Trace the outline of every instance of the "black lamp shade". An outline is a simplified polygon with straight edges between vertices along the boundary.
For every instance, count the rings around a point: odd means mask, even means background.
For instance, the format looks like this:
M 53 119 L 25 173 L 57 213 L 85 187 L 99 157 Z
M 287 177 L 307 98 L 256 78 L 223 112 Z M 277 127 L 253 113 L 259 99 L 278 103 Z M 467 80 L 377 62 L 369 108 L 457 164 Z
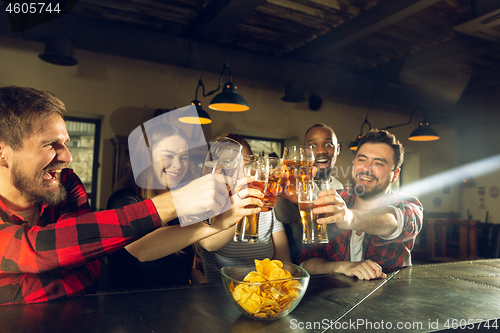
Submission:
M 187 116 L 178 118 L 180 122 L 191 124 L 201 124 L 201 125 L 213 123 L 210 117 L 207 112 L 202 109 L 202 105 L 200 101 L 196 100 L 195 100 L 190 103 L 190 105 L 195 105 L 198 115 L 198 117 Z
M 421 122 L 418 128 L 412 132 L 409 138 L 409 140 L 414 141 L 434 141 L 439 139 L 440 138 L 438 134 L 432 129 L 429 127 L 429 123 L 427 123 Z
M 352 153 L 356 153 L 356 152 L 358 148 L 360 136 L 359 135 L 356 139 L 356 140 L 350 142 L 349 147 L 350 150 L 354 152 Z
M 52 36 L 46 41 L 45 46 L 45 52 L 40 54 L 39 53 L 39 58 L 43 60 L 52 64 L 64 66 L 72 66 L 78 64 L 78 62 L 73 56 L 73 46 L 70 40 L 63 36 Z
M 237 93 L 237 87 L 231 82 L 229 82 L 224 85 L 222 92 L 214 97 L 209 105 L 209 108 L 215 110 L 219 111 L 232 112 L 240 112 L 249 110 L 249 107 L 246 101 L 242 96 Z

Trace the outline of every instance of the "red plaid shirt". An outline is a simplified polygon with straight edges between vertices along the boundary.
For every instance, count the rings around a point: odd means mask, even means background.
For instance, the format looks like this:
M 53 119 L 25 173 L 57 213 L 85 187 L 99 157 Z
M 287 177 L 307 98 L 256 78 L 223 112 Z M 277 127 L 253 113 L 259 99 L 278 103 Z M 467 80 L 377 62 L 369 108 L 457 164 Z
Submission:
M 393 206 L 401 210 L 404 218 L 402 233 L 397 238 L 390 240 L 385 240 L 375 235 L 364 234 L 363 243 L 363 260 L 369 259 L 377 263 L 384 269 L 393 269 L 411 266 L 411 251 L 413 248 L 415 238 L 422 228 L 423 214 L 423 208 L 420 202 L 414 197 L 409 197 L 391 192 L 385 198 L 380 206 Z M 351 230 L 342 230 L 332 223 L 328 225 L 329 243 L 304 245 L 302 250 L 298 258 L 298 262 L 301 263 L 310 258 L 315 257 L 319 257 L 334 261 L 350 261 L 350 244 Z M 348 208 L 352 208 L 355 201 L 356 195 L 348 190 L 338 191 L 345 201 Z
M 160 227 L 161 221 L 150 199 L 120 209 L 91 213 L 84 187 L 78 177 L 69 169 L 64 169 L 61 175 L 61 182 L 67 190 L 67 197 L 61 204 L 41 207 L 38 225 L 29 228 L 27 221 L 10 210 L 0 200 L 0 210 L 9 216 L 10 222 L 0 221 L 0 304 L 34 303 L 67 298 L 95 292 L 100 274 L 100 263 L 97 259 L 114 251 Z

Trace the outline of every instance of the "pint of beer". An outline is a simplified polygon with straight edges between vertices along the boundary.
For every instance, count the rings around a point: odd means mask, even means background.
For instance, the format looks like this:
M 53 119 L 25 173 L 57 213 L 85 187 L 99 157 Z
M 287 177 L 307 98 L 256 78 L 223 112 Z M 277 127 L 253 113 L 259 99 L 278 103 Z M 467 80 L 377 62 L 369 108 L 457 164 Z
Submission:
M 267 158 L 263 156 L 245 155 L 243 159 L 244 164 L 242 176 L 251 178 L 252 180 L 244 186 L 251 188 L 257 189 L 264 194 L 269 178 L 269 162 Z M 234 242 L 239 242 L 258 243 L 258 231 L 259 213 L 242 218 L 237 224 L 234 237 Z M 247 207 L 248 208 L 254 208 L 257 206 Z
M 304 182 L 312 179 L 312 173 L 314 162 L 314 156 L 313 149 L 309 146 L 294 146 L 290 147 L 285 147 L 283 157 L 283 162 L 285 174 L 288 179 L 287 185 L 284 189 L 288 195 L 293 195 L 297 194 L 297 186 L 298 182 Z
M 312 211 L 314 207 L 313 201 L 317 198 L 318 188 L 313 181 L 306 181 L 304 182 L 298 182 L 299 185 L 297 189 L 298 195 L 298 201 L 302 225 L 303 233 L 302 241 L 304 244 L 319 243 L 328 243 L 327 225 L 323 224 L 317 224 L 317 219 L 323 217 L 319 215 L 326 215 L 324 214 L 314 214 Z
M 236 227 L 234 238 L 234 241 L 239 242 L 258 243 L 258 224 L 260 212 L 256 214 L 248 216 L 246 216 L 239 221 Z
M 269 177 L 267 185 L 264 193 L 265 195 L 263 201 L 264 205 L 261 211 L 268 211 L 276 206 L 277 197 L 281 194 L 282 190 L 281 182 L 283 175 L 283 164 L 281 159 L 276 157 L 268 157 L 269 163 Z

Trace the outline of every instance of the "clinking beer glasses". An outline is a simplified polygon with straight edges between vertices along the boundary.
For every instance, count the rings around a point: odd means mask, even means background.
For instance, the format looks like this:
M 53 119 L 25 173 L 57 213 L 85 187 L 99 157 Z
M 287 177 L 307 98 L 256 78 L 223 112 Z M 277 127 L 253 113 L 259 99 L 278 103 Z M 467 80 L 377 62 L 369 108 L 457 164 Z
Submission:
M 212 174 L 222 174 L 233 179 L 233 184 L 228 184 L 229 197 L 231 193 L 230 189 L 234 184 L 238 176 L 238 171 L 242 162 L 242 146 L 236 141 L 230 138 L 224 137 L 218 137 L 215 142 L 211 145 L 206 157 L 203 169 L 203 175 Z M 208 224 L 211 224 L 213 218 L 209 218 Z
M 267 185 L 269 177 L 269 163 L 268 158 L 263 156 L 245 155 L 243 158 L 243 177 L 248 177 L 251 179 L 245 186 L 257 189 L 263 193 Z M 260 213 L 258 213 L 253 215 L 247 216 L 239 221 L 236 227 L 234 241 L 239 242 L 258 243 L 258 224 Z M 248 207 L 252 209 L 256 207 Z
M 328 181 L 319 185 L 315 182 L 311 180 L 299 182 L 298 191 L 298 201 L 303 231 L 303 237 L 302 241 L 304 244 L 317 243 L 328 243 L 327 224 L 318 224 L 316 219 L 325 217 L 327 214 L 313 214 L 312 210 L 314 207 L 313 201 L 318 197 L 318 193 L 329 188 Z
M 206 158 L 203 170 L 203 175 L 210 174 L 223 174 L 234 179 L 235 180 L 237 176 L 237 172 L 242 160 L 242 146 L 236 141 L 230 138 L 224 137 L 218 137 L 214 143 L 211 146 Z
M 281 194 L 282 188 L 280 185 L 284 173 L 283 168 L 282 159 L 275 157 L 268 157 L 269 165 L 269 179 L 264 193 L 265 195 L 263 201 L 264 205 L 261 211 L 268 211 L 276 206 L 277 197 Z
M 290 195 L 297 195 L 297 190 L 298 182 L 303 182 L 312 179 L 312 171 L 314 163 L 314 156 L 313 149 L 309 146 L 302 145 L 304 146 L 300 146 L 284 147 L 283 163 L 288 180 L 288 184 L 285 188 L 286 193 Z

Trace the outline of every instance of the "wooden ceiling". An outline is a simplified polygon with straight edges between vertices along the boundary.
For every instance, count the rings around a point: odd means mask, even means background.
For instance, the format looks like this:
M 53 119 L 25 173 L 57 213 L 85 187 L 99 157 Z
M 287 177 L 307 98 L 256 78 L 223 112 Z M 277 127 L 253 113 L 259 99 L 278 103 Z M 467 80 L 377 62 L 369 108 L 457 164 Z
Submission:
M 199 69 L 203 68 L 216 72 L 223 67 L 220 58 L 212 66 L 209 53 L 237 55 L 244 55 L 245 61 L 231 59 L 233 74 L 272 81 L 269 68 L 286 62 L 290 67 L 274 71 L 276 76 L 297 79 L 300 74 L 290 75 L 290 68 L 302 68 L 297 73 L 323 72 L 315 75 L 337 76 L 340 80 L 353 77 L 360 81 L 378 82 L 389 90 L 399 86 L 426 109 L 449 107 L 463 94 L 480 89 L 490 89 L 500 84 L 500 37 L 495 36 L 495 31 L 500 36 L 500 1 L 496 0 L 176 0 L 79 0 L 64 18 L 73 29 L 57 27 L 57 23 L 17 34 L 4 33 L 31 40 L 41 40 L 50 33 L 66 31 L 77 48 L 176 64 Z M 457 30 L 457 26 L 468 23 L 484 15 L 492 21 L 499 19 L 497 24 L 485 28 L 493 34 L 471 30 L 466 33 Z M 151 44 L 149 38 L 166 38 L 163 43 L 176 46 L 171 48 Z M 440 119 L 436 113 L 434 121 L 447 121 L 452 116 L 443 112 Z M 271 67 L 254 65 L 269 62 Z M 190 49 L 182 54 L 179 48 Z M 478 24 L 485 27 L 484 19 Z M 340 87 L 341 82 L 331 88 Z

